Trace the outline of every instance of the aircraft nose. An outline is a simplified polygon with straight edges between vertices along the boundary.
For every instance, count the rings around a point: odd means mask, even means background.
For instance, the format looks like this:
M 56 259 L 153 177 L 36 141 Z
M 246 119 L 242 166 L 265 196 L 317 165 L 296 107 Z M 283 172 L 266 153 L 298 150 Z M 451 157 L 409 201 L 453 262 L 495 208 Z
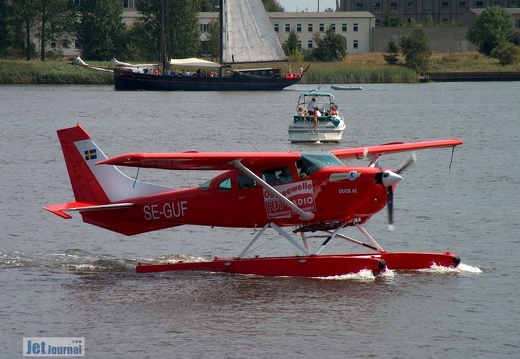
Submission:
M 385 170 L 383 173 L 382 178 L 382 184 L 386 187 L 390 187 L 396 185 L 402 178 L 401 176 L 394 172 L 389 170 Z

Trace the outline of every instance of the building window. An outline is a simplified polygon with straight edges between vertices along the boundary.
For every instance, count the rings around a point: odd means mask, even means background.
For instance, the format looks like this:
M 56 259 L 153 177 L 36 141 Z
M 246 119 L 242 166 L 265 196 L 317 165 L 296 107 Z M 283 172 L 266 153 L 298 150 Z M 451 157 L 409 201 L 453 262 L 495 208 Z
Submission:
M 56 49 L 57 45 L 57 42 L 55 41 L 51 41 L 50 45 L 52 49 Z
M 355 23 L 353 25 L 353 32 L 358 32 L 358 25 L 359 24 Z
M 441 8 L 449 8 L 449 2 L 447 1 L 442 1 L 441 4 Z
M 124 0 L 123 3 L 123 8 L 128 9 L 136 8 L 135 7 L 135 0 Z
M 459 1 L 458 4 L 458 8 L 466 8 L 466 1 Z
M 407 4 L 407 8 L 409 9 L 413 9 L 415 6 L 415 1 L 408 1 Z
M 301 40 L 298 40 L 297 43 L 298 48 L 301 50 L 302 49 L 302 45 Z
M 380 11 L 381 9 L 381 3 L 379 2 L 374 2 L 372 6 L 373 10 L 376 11 Z
M 426 12 L 427 10 L 427 12 L 432 10 L 432 2 L 430 1 L 424 1 L 424 3 L 423 7 Z
M 360 2 L 356 2 L 356 11 L 363 11 L 364 9 L 364 3 Z
M 336 31 L 336 27 L 335 24 L 331 24 L 329 28 L 333 30 L 332 31 L 336 32 L 334 31 Z
M 518 8 L 519 6 L 519 1 L 517 0 L 512 0 L 510 3 L 510 7 L 513 8 Z
M 394 11 L 397 10 L 398 6 L 397 7 L 397 2 L 391 2 L 390 5 L 390 10 Z
M 381 25 L 381 19 L 376 18 L 375 21 L 375 25 L 376 27 L 380 27 Z
M 342 26 L 342 32 L 347 32 L 347 23 L 343 23 Z
M 279 24 L 275 23 L 274 26 L 274 30 L 275 32 L 279 32 Z
M 201 32 L 204 33 L 208 33 L 209 31 L 209 24 L 201 24 Z
M 502 1 L 498 0 L 494 0 L 496 1 L 493 1 L 493 6 L 502 6 Z
M 354 49 L 358 49 L 359 47 L 358 40 L 353 40 L 353 47 Z
M 308 24 L 308 32 L 312 33 L 313 31 L 313 24 Z
M 484 8 L 484 1 L 476 1 L 475 6 L 477 8 Z
M 302 26 L 301 24 L 297 24 L 296 27 L 296 31 L 299 33 L 303 32 L 302 31 Z
M 308 40 L 308 46 L 307 44 L 308 49 L 312 49 L 313 47 L 313 41 L 312 40 Z
M 324 32 L 325 30 L 324 24 L 319 24 L 319 30 L 320 32 Z
M 290 32 L 291 30 L 290 24 L 285 24 L 285 30 L 286 32 Z

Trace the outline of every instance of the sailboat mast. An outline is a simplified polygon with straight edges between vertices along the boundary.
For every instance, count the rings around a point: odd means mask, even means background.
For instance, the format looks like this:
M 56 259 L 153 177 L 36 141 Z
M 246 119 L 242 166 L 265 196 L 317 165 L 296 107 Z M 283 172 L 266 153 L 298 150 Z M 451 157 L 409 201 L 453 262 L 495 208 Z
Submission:
M 224 38 L 225 34 L 224 33 L 224 4 L 224 0 L 220 0 L 219 5 L 219 19 L 220 25 L 220 40 L 219 44 L 220 48 L 219 50 L 220 60 L 220 64 L 223 65 L 223 57 L 224 45 L 223 47 Z M 219 69 L 219 77 L 223 76 L 222 75 L 222 65 Z
M 162 0 L 161 3 L 161 36 L 160 53 L 162 65 L 162 75 L 166 74 L 167 64 L 166 44 L 165 33 L 165 21 L 166 5 L 166 1 L 168 0 Z

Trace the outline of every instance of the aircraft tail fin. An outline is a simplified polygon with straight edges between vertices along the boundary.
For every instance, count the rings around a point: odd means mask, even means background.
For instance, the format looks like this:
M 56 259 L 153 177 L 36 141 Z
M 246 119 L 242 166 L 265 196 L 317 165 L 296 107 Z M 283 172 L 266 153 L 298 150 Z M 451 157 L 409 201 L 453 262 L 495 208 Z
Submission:
M 170 191 L 173 188 L 138 181 L 127 176 L 116 167 L 111 165 L 95 165 L 100 161 L 108 158 L 79 124 L 76 126 L 59 130 L 57 132 L 62 149 L 74 195 L 75 201 L 66 203 L 48 206 L 44 208 L 64 218 L 71 218 L 63 211 L 76 210 L 104 210 L 124 207 L 123 205 L 131 205 L 129 199 Z

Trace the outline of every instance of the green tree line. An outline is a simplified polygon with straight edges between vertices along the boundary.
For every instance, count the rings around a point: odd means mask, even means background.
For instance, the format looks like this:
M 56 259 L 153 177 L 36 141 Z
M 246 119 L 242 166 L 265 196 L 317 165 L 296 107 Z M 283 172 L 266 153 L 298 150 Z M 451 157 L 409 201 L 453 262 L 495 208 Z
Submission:
M 75 46 L 79 49 L 83 58 L 87 60 L 108 60 L 114 57 L 136 60 L 155 60 L 159 58 L 161 43 L 161 4 L 164 0 L 135 0 L 136 8 L 142 16 L 129 28 L 123 21 L 123 1 L 119 0 L 0 0 L 0 58 L 23 58 L 30 60 L 38 56 L 44 62 L 48 56 L 53 57 L 59 56 L 63 49 Z M 165 30 L 166 40 L 166 52 L 169 57 L 183 57 L 200 56 L 202 52 L 200 41 L 200 27 L 197 16 L 199 11 L 217 11 L 220 0 L 166 0 L 165 18 L 167 26 Z M 277 0 L 263 0 L 266 11 L 283 11 Z

